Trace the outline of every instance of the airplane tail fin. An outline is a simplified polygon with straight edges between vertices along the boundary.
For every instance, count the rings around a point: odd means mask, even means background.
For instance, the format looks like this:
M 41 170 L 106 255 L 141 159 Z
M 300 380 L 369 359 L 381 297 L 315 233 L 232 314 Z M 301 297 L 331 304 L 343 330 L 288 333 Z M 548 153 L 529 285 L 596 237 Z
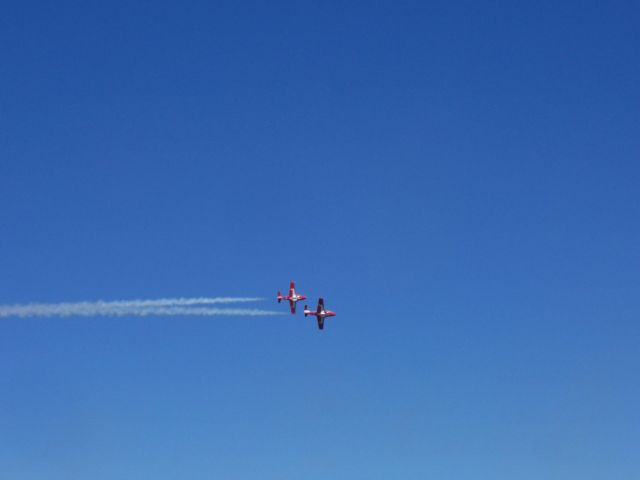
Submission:
M 306 318 L 308 314 L 308 305 L 305 305 L 304 308 L 304 314 Z
M 277 299 L 278 303 L 281 303 L 282 298 L 281 293 L 279 290 L 277 294 Z

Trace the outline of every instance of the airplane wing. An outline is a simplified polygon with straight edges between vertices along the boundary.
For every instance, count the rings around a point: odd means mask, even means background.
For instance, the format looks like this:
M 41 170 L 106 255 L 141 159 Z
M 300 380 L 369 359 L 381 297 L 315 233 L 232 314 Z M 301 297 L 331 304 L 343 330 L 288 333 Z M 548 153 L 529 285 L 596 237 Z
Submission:
M 318 327 L 321 330 L 323 330 L 324 326 L 324 317 L 319 317 L 321 316 L 317 317 Z
M 292 296 L 294 294 L 295 290 L 295 282 L 291 281 L 290 283 L 289 292 L 289 296 Z
M 318 313 L 324 310 L 324 302 L 323 298 L 319 298 L 318 302 L 317 311 Z
M 289 300 L 291 312 L 293 314 L 297 313 L 296 312 L 296 302 Z

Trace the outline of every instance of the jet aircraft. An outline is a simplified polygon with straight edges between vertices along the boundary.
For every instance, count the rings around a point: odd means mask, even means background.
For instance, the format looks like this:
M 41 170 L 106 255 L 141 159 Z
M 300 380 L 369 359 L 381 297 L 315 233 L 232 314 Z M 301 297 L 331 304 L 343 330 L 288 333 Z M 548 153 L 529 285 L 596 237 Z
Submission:
M 277 300 L 279 304 L 283 300 L 289 301 L 291 311 L 292 315 L 296 313 L 296 302 L 307 299 L 306 295 L 297 294 L 295 290 L 295 281 L 290 282 L 289 292 L 287 296 L 283 296 L 279 290 L 277 294 Z
M 329 310 L 325 310 L 323 298 L 319 298 L 317 308 L 315 311 L 309 310 L 307 305 L 305 305 L 304 312 L 305 317 L 308 315 L 315 315 L 317 319 L 318 327 L 320 330 L 324 330 L 324 321 L 325 317 L 329 317 L 336 316 L 335 312 Z

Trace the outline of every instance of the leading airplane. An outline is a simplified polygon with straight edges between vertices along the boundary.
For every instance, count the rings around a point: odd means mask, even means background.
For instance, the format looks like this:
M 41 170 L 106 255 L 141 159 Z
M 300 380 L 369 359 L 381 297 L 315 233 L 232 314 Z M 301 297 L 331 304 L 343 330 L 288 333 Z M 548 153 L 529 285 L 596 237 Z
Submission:
M 304 312 L 305 317 L 308 315 L 315 315 L 317 319 L 318 327 L 320 330 L 324 330 L 324 319 L 327 317 L 337 316 L 335 312 L 329 310 L 325 310 L 323 298 L 319 298 L 317 308 L 315 311 L 309 310 L 307 305 L 305 305 Z
M 296 313 L 296 302 L 307 299 L 306 295 L 297 294 L 295 290 L 295 282 L 291 280 L 289 289 L 289 293 L 287 296 L 283 296 L 279 290 L 277 294 L 277 300 L 279 304 L 283 300 L 289 301 L 291 311 L 292 315 Z

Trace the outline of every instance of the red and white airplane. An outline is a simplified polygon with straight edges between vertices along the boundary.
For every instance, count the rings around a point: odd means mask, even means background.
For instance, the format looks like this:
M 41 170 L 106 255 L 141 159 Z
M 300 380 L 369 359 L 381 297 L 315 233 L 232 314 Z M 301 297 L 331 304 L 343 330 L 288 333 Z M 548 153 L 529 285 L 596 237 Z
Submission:
M 283 300 L 289 301 L 291 311 L 292 315 L 296 313 L 296 302 L 307 299 L 306 295 L 297 294 L 295 291 L 295 281 L 290 282 L 289 292 L 288 296 L 283 296 L 279 290 L 277 294 L 277 300 L 279 304 Z
M 314 311 L 308 310 L 308 305 L 305 305 L 304 312 L 305 317 L 308 315 L 315 315 L 318 323 L 318 327 L 321 331 L 324 327 L 324 321 L 325 317 L 331 317 L 336 316 L 335 312 L 329 310 L 325 310 L 323 298 L 319 298 L 317 308 L 318 309 Z

